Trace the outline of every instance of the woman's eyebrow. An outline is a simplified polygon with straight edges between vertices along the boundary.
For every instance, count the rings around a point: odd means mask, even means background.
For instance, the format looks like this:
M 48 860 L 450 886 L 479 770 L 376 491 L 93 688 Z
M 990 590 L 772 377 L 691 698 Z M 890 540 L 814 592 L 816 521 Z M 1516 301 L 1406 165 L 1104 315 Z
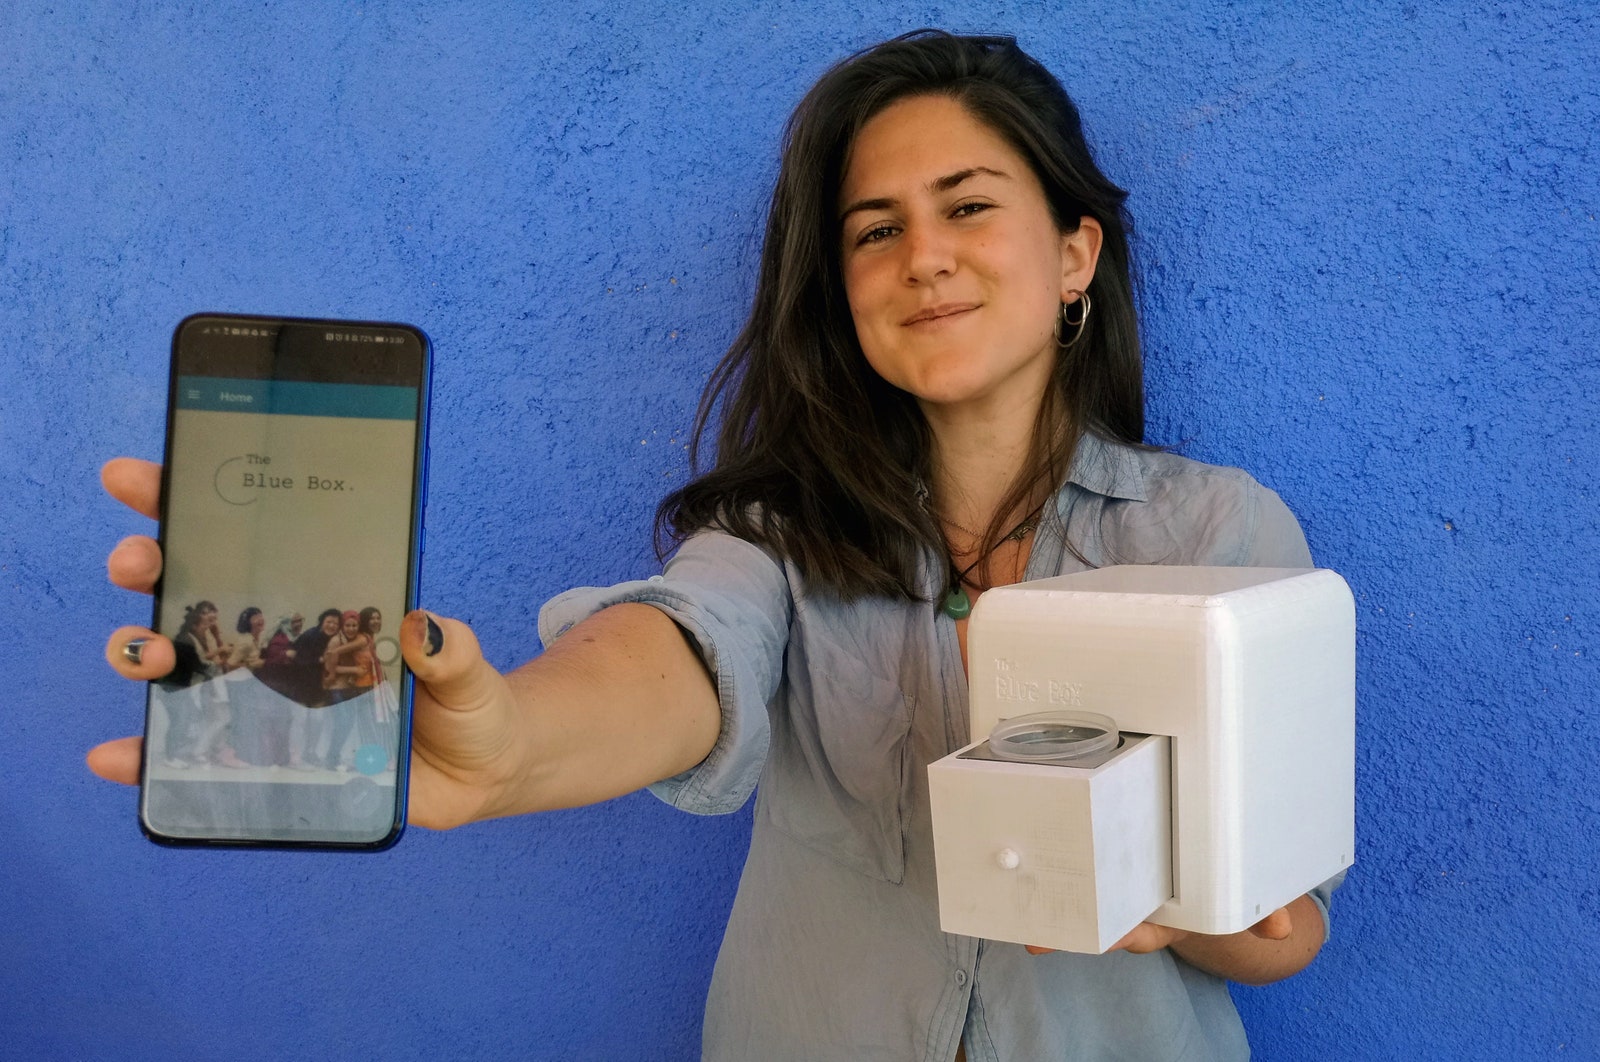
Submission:
M 984 175 L 1007 179 L 1011 179 L 1009 174 L 983 166 L 973 166 L 936 178 L 928 183 L 927 187 L 930 192 L 939 193 L 946 192 L 956 187 L 973 176 Z M 897 205 L 898 201 L 890 196 L 868 199 L 864 199 L 853 202 L 840 213 L 839 219 L 841 223 L 852 214 L 860 211 L 886 209 Z
M 998 177 L 1004 179 L 1009 179 L 1009 175 L 1004 172 L 981 166 L 974 166 L 936 179 L 929 184 L 929 190 L 936 192 L 943 192 L 952 189 L 973 176 L 982 175 Z

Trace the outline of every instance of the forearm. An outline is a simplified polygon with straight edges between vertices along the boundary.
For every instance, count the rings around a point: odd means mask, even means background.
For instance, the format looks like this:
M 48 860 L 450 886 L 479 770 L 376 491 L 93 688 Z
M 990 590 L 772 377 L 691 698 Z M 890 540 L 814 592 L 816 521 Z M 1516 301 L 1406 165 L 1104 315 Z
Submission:
M 497 815 L 589 804 L 620 796 L 693 767 L 708 755 L 720 731 L 720 711 L 713 678 L 681 629 L 662 611 L 640 603 L 607 608 L 571 629 L 543 655 L 505 676 L 517 709 L 515 733 L 521 749 L 519 769 Z
M 1323 917 L 1310 896 L 1301 896 L 1285 908 L 1291 920 L 1291 930 L 1283 939 L 1266 939 L 1249 931 L 1223 936 L 1189 934 L 1169 945 L 1170 949 L 1193 966 L 1228 980 L 1251 985 L 1264 985 L 1292 976 L 1310 963 L 1322 946 L 1325 934 Z

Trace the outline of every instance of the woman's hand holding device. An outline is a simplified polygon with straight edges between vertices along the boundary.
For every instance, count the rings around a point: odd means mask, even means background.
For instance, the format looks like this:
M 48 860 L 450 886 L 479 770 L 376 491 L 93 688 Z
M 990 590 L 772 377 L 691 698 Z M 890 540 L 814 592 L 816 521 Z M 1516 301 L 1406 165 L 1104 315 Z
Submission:
M 510 698 L 505 679 L 484 662 L 475 637 L 465 625 L 418 611 L 406 616 L 399 635 L 402 653 L 418 678 L 409 819 L 417 825 L 439 828 L 470 822 L 496 803 L 494 793 L 517 771 L 503 767 L 510 744 Z M 112 633 L 107 645 L 106 660 L 125 678 L 153 682 L 170 672 L 176 661 L 171 641 L 143 626 L 125 626 Z M 143 515 L 156 519 L 159 511 L 160 465 L 133 458 L 116 458 L 104 465 L 101 479 L 109 494 Z M 161 573 L 163 557 L 154 538 L 136 534 L 119 542 L 108 558 L 108 574 L 115 586 L 150 594 Z M 103 778 L 127 784 L 138 784 L 142 738 L 128 737 L 102 744 L 87 754 L 88 767 Z M 430 621 L 440 633 L 429 642 L 428 627 Z M 128 653 L 130 642 L 139 646 L 134 654 Z
M 699 658 L 670 619 L 649 605 L 626 605 L 603 611 L 575 628 L 545 655 L 505 676 L 486 661 L 469 626 L 418 609 L 400 623 L 399 648 L 416 678 L 408 819 L 416 825 L 440 829 L 504 815 L 589 803 L 626 793 L 689 768 L 703 759 L 716 739 L 720 719 L 713 685 Z M 169 673 L 176 661 L 171 641 L 142 626 L 124 626 L 112 633 L 105 654 L 110 665 L 127 679 L 151 682 Z M 103 467 L 102 481 L 109 494 L 153 520 L 159 511 L 160 465 L 132 458 L 116 458 Z M 108 573 L 114 585 L 149 594 L 162 571 L 162 555 L 154 539 L 137 534 L 121 541 L 108 557 Z M 129 737 L 104 743 L 87 754 L 88 766 L 100 777 L 130 785 L 139 782 L 141 738 Z
M 433 827 L 453 826 L 481 816 L 482 809 L 495 803 L 491 794 L 510 772 L 494 769 L 507 758 L 510 705 L 505 680 L 484 661 L 475 638 L 467 626 L 417 611 L 407 617 L 400 630 L 401 652 L 419 680 L 415 708 L 415 745 L 408 816 L 415 824 Z M 142 626 L 122 626 L 107 642 L 106 659 L 124 677 L 145 682 L 159 679 L 170 671 L 176 661 L 171 641 Z M 156 519 L 159 509 L 160 465 L 132 458 L 116 458 L 102 469 L 102 483 L 111 495 L 143 515 Z M 136 534 L 121 541 L 108 557 L 108 573 L 115 586 L 150 594 L 161 572 L 163 559 L 155 539 Z M 88 767 L 103 778 L 127 784 L 138 784 L 142 738 L 130 737 L 101 744 L 87 755 Z M 440 633 L 429 644 L 428 627 L 430 621 Z M 129 643 L 137 643 L 136 661 L 128 652 Z
M 1311 897 L 1304 896 L 1273 912 L 1243 932 L 1222 936 L 1194 933 L 1148 922 L 1141 923 L 1109 950 L 1145 954 L 1168 948 L 1196 967 L 1244 984 L 1268 984 L 1292 975 L 1310 962 L 1325 941 L 1322 916 Z M 1037 956 L 1051 953 L 1054 949 L 1026 945 L 1028 953 Z

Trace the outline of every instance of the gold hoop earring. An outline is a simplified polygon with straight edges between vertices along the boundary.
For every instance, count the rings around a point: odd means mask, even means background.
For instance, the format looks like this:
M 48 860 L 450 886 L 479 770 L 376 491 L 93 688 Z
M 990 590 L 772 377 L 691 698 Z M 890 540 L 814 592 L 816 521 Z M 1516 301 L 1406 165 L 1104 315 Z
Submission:
M 1082 307 L 1079 319 L 1074 322 L 1068 318 L 1068 308 L 1072 303 L 1062 302 L 1055 327 L 1055 338 L 1058 345 L 1064 349 L 1069 349 L 1077 345 L 1084 333 L 1091 306 L 1090 299 L 1086 291 L 1071 289 L 1068 293 L 1078 295 Z M 1071 341 L 1064 341 L 1062 337 L 1066 329 L 1073 329 Z

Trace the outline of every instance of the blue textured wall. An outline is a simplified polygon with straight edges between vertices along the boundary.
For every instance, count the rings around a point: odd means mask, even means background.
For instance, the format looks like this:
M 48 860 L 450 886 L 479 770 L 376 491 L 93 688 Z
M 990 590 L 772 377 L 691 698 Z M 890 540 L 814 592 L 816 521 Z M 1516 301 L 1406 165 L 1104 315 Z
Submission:
M 0 1031 L 13 1058 L 441 1058 L 686 1059 L 697 1056 L 699 1010 L 748 831 L 747 816 L 695 821 L 637 795 L 599 807 L 408 838 L 375 857 L 165 852 L 139 838 L 132 794 L 92 780 L 80 764 L 87 743 L 137 727 L 140 695 L 97 662 L 106 632 L 147 607 L 102 581 L 104 550 L 140 523 L 97 494 L 96 466 L 115 452 L 158 454 L 167 339 L 177 319 L 200 308 L 399 319 L 423 325 L 438 344 L 426 602 L 475 623 L 492 661 L 509 667 L 537 651 L 534 611 L 558 589 L 646 572 L 652 504 L 685 474 L 684 436 L 703 377 L 741 321 L 782 118 L 825 64 L 860 45 L 921 24 L 1014 31 L 1077 95 L 1107 171 L 1132 190 L 1144 284 L 1153 438 L 1255 472 L 1299 512 L 1319 560 L 1348 576 L 1361 608 L 1359 863 L 1337 900 L 1335 936 L 1314 968 L 1287 984 L 1236 994 L 1261 1059 L 1600 1058 L 1600 873 L 1595 856 L 1596 643 L 1600 228 L 1600 21 L 1587 3 L 1331 4 L 1291 15 L 1272 3 L 1000 3 L 979 22 L 968 7 L 823 0 L 701 15 L 644 3 L 148 4 L 7 2 L 0 9 L 0 603 L 9 619 L 0 719 Z

